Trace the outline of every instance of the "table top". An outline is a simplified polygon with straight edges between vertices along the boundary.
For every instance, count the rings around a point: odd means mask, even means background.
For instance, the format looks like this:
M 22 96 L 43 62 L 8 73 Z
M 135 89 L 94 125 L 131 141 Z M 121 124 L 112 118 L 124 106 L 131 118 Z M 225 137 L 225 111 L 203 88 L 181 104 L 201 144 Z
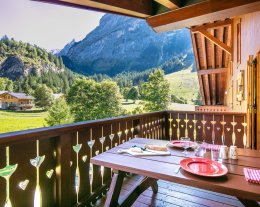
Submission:
M 139 138 L 135 138 L 94 157 L 91 159 L 91 163 L 123 171 L 168 181 L 200 188 L 234 196 L 253 200 L 260 201 L 260 185 L 247 182 L 244 177 L 243 170 L 244 167 L 255 169 L 260 169 L 260 151 L 247 149 L 238 149 L 238 160 L 226 160 L 222 163 L 228 168 L 228 174 L 224 176 L 216 178 L 210 178 L 202 177 L 188 173 L 182 169 L 177 174 L 173 172 L 180 166 L 180 161 L 186 157 L 182 152 L 182 149 L 170 148 L 171 156 L 134 156 L 127 154 L 119 154 L 117 151 L 121 149 L 127 149 L 135 145 L 142 147 L 146 144 L 155 144 L 166 145 L 169 141 L 158 140 Z M 194 157 L 194 152 L 191 151 L 188 155 L 190 157 Z

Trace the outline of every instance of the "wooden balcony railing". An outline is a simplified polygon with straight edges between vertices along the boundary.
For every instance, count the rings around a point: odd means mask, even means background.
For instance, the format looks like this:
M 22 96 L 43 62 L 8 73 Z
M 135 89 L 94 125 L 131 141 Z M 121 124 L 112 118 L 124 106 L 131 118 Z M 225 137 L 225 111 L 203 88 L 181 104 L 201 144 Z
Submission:
M 130 139 L 142 132 L 141 126 L 145 126 L 144 130 L 149 130 L 153 134 L 153 138 L 161 138 L 165 137 L 164 122 L 165 112 L 156 112 L 138 115 L 102 120 L 78 123 L 60 126 L 30 130 L 5 134 L 0 135 L 0 175 L 6 179 L 0 178 L 0 206 L 10 206 L 10 202 L 14 206 L 40 206 L 41 201 L 43 206 L 61 206 L 63 207 L 92 202 L 106 190 L 111 177 L 111 170 L 90 165 L 90 158 Z
M 246 114 L 230 113 L 212 114 L 214 113 L 190 112 L 165 111 L 101 120 L 77 123 L 60 126 L 37 129 L 4 134 L 0 134 L 0 206 L 42 206 L 83 206 L 88 205 L 106 192 L 111 178 L 111 170 L 106 168 L 90 165 L 90 158 L 130 139 L 136 136 L 157 139 L 176 139 L 181 137 L 187 135 L 196 140 L 204 140 L 211 142 L 214 134 L 216 143 L 220 143 L 220 138 L 223 133 L 223 128 L 226 140 L 226 144 L 230 144 L 235 132 L 236 144 L 241 147 L 243 146 L 243 136 L 246 130 L 245 118 Z

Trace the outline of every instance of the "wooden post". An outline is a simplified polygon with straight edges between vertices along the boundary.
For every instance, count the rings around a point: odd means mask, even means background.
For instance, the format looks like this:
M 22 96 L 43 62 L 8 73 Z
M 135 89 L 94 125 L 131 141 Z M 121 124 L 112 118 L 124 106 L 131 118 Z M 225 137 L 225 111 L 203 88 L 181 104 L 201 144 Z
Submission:
M 56 197 L 58 206 L 63 207 L 67 207 L 71 206 L 71 172 L 70 168 L 71 154 L 71 147 L 72 149 L 71 142 L 71 138 L 70 134 L 65 134 L 58 137 L 56 150 L 57 162 L 56 172 L 57 180 L 56 187 L 57 195 Z
M 162 122 L 162 129 L 163 127 L 162 134 L 163 132 L 162 136 L 162 140 L 169 140 L 170 136 L 169 138 L 169 113 L 166 111 L 164 114 L 165 121 L 164 122 L 163 124 Z
M 250 63 L 248 59 L 247 64 L 247 147 L 251 147 L 251 107 L 250 109 L 251 105 L 251 78 L 250 67 Z
M 255 149 L 256 145 L 255 141 L 256 139 L 256 121 L 255 100 L 255 96 L 256 84 L 256 80 L 255 65 L 253 63 L 254 56 L 252 54 L 250 59 L 251 67 L 251 82 L 252 80 L 251 87 L 251 111 L 252 121 L 251 130 L 252 132 L 251 137 L 252 149 Z
M 259 107 L 260 101 L 260 70 L 259 72 L 260 68 L 260 50 L 257 55 L 257 63 L 256 72 L 257 78 L 256 82 L 257 82 L 256 92 L 257 96 L 256 99 L 257 115 L 256 113 L 257 121 L 256 119 L 257 128 L 256 132 L 258 133 L 256 135 L 257 149 L 260 150 L 260 105 Z
M 255 79 L 256 79 L 253 65 L 252 63 L 253 59 L 253 55 L 250 55 L 247 64 L 247 101 L 248 99 L 247 108 L 247 135 L 248 139 L 247 141 L 248 145 L 247 146 L 253 149 L 255 148 L 255 136 L 256 136 L 255 132 L 256 128 L 255 117 L 254 99 L 255 85 Z

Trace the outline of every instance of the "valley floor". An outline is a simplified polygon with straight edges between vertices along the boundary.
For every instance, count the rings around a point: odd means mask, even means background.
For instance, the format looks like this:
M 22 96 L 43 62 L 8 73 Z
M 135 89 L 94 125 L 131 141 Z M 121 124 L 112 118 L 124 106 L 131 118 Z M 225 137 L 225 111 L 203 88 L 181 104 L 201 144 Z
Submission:
M 8 111 L 0 110 L 0 133 L 4 133 L 8 132 L 24 130 L 29 129 L 38 128 L 46 126 L 45 119 L 47 115 L 47 112 L 36 111 L 32 112 L 31 111 L 25 112 L 20 112 Z

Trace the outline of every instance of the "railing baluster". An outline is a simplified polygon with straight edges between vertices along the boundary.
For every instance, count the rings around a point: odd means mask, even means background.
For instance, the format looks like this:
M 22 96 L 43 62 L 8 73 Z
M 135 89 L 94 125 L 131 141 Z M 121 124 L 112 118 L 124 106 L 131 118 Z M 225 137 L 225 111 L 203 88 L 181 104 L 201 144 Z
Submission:
M 246 120 L 246 116 L 244 116 L 244 123 L 243 121 L 242 125 L 244 129 L 243 138 L 243 142 L 244 148 L 247 148 L 248 144 L 247 139 L 247 133 L 246 135 L 247 127 L 246 129 L 247 125 Z
M 71 194 L 72 196 L 71 187 L 71 171 L 70 167 L 71 153 L 71 147 L 72 149 L 71 140 L 71 135 L 69 134 L 63 134 L 57 138 L 57 146 L 56 150 L 57 156 L 56 177 L 57 181 L 56 183 L 57 195 L 57 201 L 58 206 L 63 207 L 70 207 L 71 205 Z
M 216 123 L 214 113 L 212 117 L 213 118 L 211 122 L 212 126 L 212 142 L 214 145 L 215 141 L 215 137 L 216 139 L 215 132 L 215 125 Z

